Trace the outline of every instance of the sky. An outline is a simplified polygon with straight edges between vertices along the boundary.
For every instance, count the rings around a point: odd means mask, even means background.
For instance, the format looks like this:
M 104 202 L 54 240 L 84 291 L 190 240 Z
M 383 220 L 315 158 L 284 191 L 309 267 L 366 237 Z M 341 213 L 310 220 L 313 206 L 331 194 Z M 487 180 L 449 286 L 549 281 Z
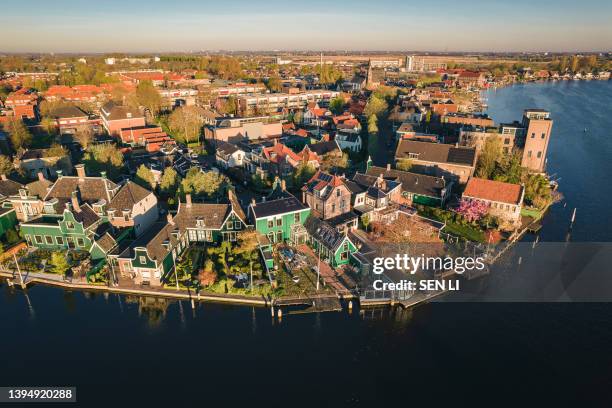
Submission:
M 305 1 L 251 0 L 198 1 L 178 0 L 20 0 L 0 3 L 0 52 L 176 52 L 228 50 L 274 50 L 455 51 L 550 51 L 610 51 L 612 47 L 612 0 L 503 0 L 440 0 L 432 1 L 352 0 L 311 0 Z

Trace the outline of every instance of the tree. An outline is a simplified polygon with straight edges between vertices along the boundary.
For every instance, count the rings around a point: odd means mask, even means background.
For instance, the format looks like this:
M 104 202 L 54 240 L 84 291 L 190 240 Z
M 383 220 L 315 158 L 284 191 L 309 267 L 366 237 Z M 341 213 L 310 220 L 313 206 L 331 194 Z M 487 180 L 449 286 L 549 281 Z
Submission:
M 345 102 L 343 98 L 340 96 L 334 98 L 330 101 L 329 108 L 332 113 L 336 115 L 342 114 L 344 111 Z
M 218 276 L 214 268 L 214 262 L 210 259 L 206 259 L 203 269 L 199 273 L 198 278 L 201 285 L 205 287 L 213 285 L 217 280 Z
M 121 151 L 111 144 L 100 144 L 90 146 L 84 156 L 83 161 L 84 163 L 90 171 L 98 174 L 102 171 L 107 171 L 111 177 L 117 176 L 123 165 L 123 155 Z
M 15 150 L 17 150 L 20 148 L 26 148 L 30 146 L 32 141 L 32 135 L 24 124 L 20 119 L 13 119 L 8 122 L 8 127 L 9 137 L 12 145 Z
M 321 161 L 320 169 L 327 172 L 332 171 L 337 172 L 348 168 L 348 154 L 344 152 L 340 155 L 336 153 L 332 152 L 324 155 Z
M 54 251 L 51 256 L 50 265 L 51 263 L 51 270 L 52 272 L 60 275 L 64 275 L 70 266 L 67 261 L 64 252 L 58 251 Z
M 210 198 L 219 197 L 224 193 L 224 189 L 229 185 L 229 180 L 224 176 L 214 171 L 203 172 L 194 167 L 187 172 L 186 177 L 181 182 L 181 189 L 184 194 L 188 193 L 197 196 L 206 196 Z
M 482 201 L 473 200 L 461 199 L 459 206 L 456 211 L 459 214 L 465 218 L 469 222 L 474 222 L 479 220 L 487 214 L 488 210 L 487 204 Z
M 136 92 L 136 96 L 139 104 L 143 106 L 149 110 L 153 115 L 157 115 L 161 109 L 162 103 L 161 97 L 159 93 L 155 88 L 151 81 L 146 80 L 140 82 L 137 87 Z
M 493 175 L 497 163 L 501 161 L 502 155 L 502 143 L 501 138 L 496 135 L 492 135 L 486 139 L 486 140 L 478 158 L 476 169 L 476 176 L 481 178 L 490 179 Z
M 275 76 L 273 76 L 268 78 L 265 82 L 266 87 L 271 91 L 276 92 L 280 92 L 282 88 L 282 84 L 279 77 Z
M 3 175 L 7 175 L 11 174 L 14 170 L 14 166 L 10 158 L 4 155 L 0 155 L 0 174 Z
M 368 229 L 368 228 L 371 222 L 370 216 L 367 214 L 363 214 L 360 219 L 367 233 Z
M 580 60 L 580 58 L 576 55 L 572 55 L 570 59 L 570 70 L 574 73 L 576 73 L 577 72 Z
M 204 119 L 200 114 L 199 108 L 195 106 L 184 106 L 176 109 L 171 113 L 168 119 L 168 124 L 171 131 L 175 133 L 175 137 L 180 141 L 188 144 L 199 141 L 202 127 L 204 123 Z
M 93 140 L 93 132 L 91 128 L 87 127 L 83 128 L 80 128 L 75 134 L 75 138 L 76 140 L 80 145 L 83 149 L 87 149 L 89 147 Z
M 299 125 L 303 122 L 303 113 L 300 109 L 293 114 L 292 120 L 294 124 Z
M 164 171 L 161 178 L 160 183 L 160 187 L 161 191 L 169 195 L 173 195 L 176 192 L 180 179 L 176 171 L 171 167 L 167 167 Z
M 388 107 L 387 102 L 374 94 L 372 94 L 369 99 L 364 110 L 365 116 L 369 118 L 373 115 L 376 115 L 379 119 L 384 113 Z
M 188 279 L 191 275 L 193 271 L 193 263 L 191 255 L 188 251 L 182 260 L 176 265 L 176 269 L 177 275 L 179 280 L 183 280 Z
M 300 187 L 310 180 L 317 170 L 311 164 L 307 163 L 301 163 L 294 171 L 292 177 L 292 182 L 293 186 Z
M 524 198 L 527 204 L 540 208 L 544 207 L 552 201 L 552 194 L 549 181 L 545 176 L 538 174 L 533 174 L 528 176 L 527 177 L 525 183 L 525 196 Z
M 141 164 L 137 171 L 136 175 L 134 179 L 134 182 L 148 189 L 154 189 L 155 185 L 155 178 L 152 171 L 147 167 L 143 164 Z
M 253 291 L 253 270 L 252 268 L 254 256 L 259 245 L 257 235 L 257 231 L 251 229 L 242 231 L 238 235 L 238 247 L 234 248 L 234 252 L 243 256 L 248 259 L 249 263 L 251 286 L 250 284 L 251 292 Z
M 57 131 L 56 121 L 49 117 L 43 117 L 43 118 L 40 123 L 42 129 L 49 135 L 55 135 Z
M 412 166 L 412 161 L 409 159 L 399 159 L 397 163 L 396 164 L 396 168 L 399 170 L 405 171 L 409 171 Z
M 368 117 L 368 133 L 372 135 L 377 134 L 379 130 L 378 127 L 377 123 L 378 123 L 377 117 L 374 113 Z
M 67 156 L 68 152 L 64 147 L 56 143 L 52 144 L 49 148 L 45 150 L 44 155 L 46 157 L 63 157 Z
M 498 181 L 516 184 L 520 183 L 525 173 L 525 169 L 521 166 L 522 156 L 520 152 L 516 151 L 508 158 L 507 158 L 500 163 L 498 163 L 493 173 L 492 179 Z

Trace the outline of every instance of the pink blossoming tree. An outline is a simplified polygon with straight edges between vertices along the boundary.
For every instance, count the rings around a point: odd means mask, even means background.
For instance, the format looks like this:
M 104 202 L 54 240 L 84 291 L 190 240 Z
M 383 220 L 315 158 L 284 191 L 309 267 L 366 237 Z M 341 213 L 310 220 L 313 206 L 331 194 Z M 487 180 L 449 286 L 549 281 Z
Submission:
M 462 199 L 460 202 L 456 212 L 461 215 L 469 222 L 474 222 L 479 220 L 486 215 L 488 211 L 488 206 L 484 203 L 479 201 Z

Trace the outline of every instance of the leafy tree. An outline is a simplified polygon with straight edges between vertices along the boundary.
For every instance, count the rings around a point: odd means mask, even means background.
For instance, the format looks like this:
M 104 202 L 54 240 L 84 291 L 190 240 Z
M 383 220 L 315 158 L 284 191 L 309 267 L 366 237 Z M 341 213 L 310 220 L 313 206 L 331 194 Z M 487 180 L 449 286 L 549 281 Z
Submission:
M 527 204 L 540 208 L 545 207 L 552 199 L 552 194 L 549 182 L 543 175 L 537 174 L 533 174 L 528 176 L 527 176 L 525 184 L 525 196 L 524 198 Z
M 228 179 L 222 175 L 213 171 L 203 172 L 194 167 L 187 172 L 186 177 L 181 182 L 181 189 L 184 194 L 189 193 L 196 196 L 206 196 L 210 198 L 221 196 L 224 192 L 224 190 L 229 184 Z
M 508 158 L 507 158 L 500 163 L 498 163 L 493 173 L 492 179 L 498 181 L 516 184 L 520 183 L 523 178 L 526 171 L 521 165 L 522 158 L 520 152 L 516 151 Z
M 302 123 L 303 119 L 303 112 L 298 110 L 293 115 L 292 120 L 294 124 L 298 125 Z
M 204 123 L 204 119 L 199 112 L 199 108 L 194 106 L 184 106 L 176 109 L 171 113 L 168 119 L 168 122 L 170 129 L 178 140 L 185 143 L 189 143 L 198 142 L 200 137 L 202 127 Z
M 379 119 L 384 113 L 388 107 L 387 102 L 374 94 L 372 94 L 369 99 L 364 110 L 365 116 L 369 118 L 373 115 L 376 115 Z
M 360 219 L 366 231 L 368 231 L 368 228 L 371 222 L 370 216 L 367 214 L 363 214 Z
M 502 141 L 498 136 L 494 135 L 487 138 L 479 155 L 476 167 L 476 176 L 482 178 L 490 179 L 493 175 L 497 163 L 501 161 L 502 157 Z
M 136 96 L 139 104 L 143 106 L 148 109 L 153 115 L 157 115 L 161 109 L 162 103 L 161 97 L 159 93 L 153 85 L 151 81 L 146 80 L 139 83 L 136 90 Z
M 226 114 L 231 114 L 235 115 L 238 114 L 238 103 L 235 97 L 233 96 L 229 96 L 229 97 L 224 100 L 226 101 L 222 101 L 218 107 L 218 109 L 221 113 Z
M 164 171 L 161 178 L 160 183 L 160 187 L 161 191 L 169 195 L 171 195 L 175 193 L 178 187 L 179 182 L 180 178 L 175 170 L 171 167 L 167 167 Z
M 20 241 L 20 237 L 17 231 L 13 228 L 6 230 L 6 240 L 9 244 L 13 244 L 19 241 Z
M 93 141 L 93 132 L 91 128 L 87 127 L 77 130 L 77 131 L 74 136 L 76 140 L 80 145 L 83 149 L 87 149 Z
M 238 246 L 234 249 L 234 253 L 239 254 L 248 259 L 249 263 L 250 274 L 251 282 L 251 291 L 253 291 L 253 260 L 256 259 L 256 251 L 259 245 L 257 237 L 257 232 L 252 229 L 242 231 L 238 235 Z
M 329 108 L 332 113 L 336 115 L 342 114 L 344 111 L 345 102 L 343 98 L 340 96 L 333 98 L 330 102 Z
M 45 150 L 44 155 L 46 157 L 63 157 L 67 156 L 68 152 L 64 147 L 56 143 L 55 142 L 52 146 Z
M 58 132 L 57 131 L 56 121 L 49 117 L 43 117 L 40 123 L 42 129 L 49 135 L 54 135 Z
M 98 174 L 102 171 L 107 171 L 112 178 L 118 175 L 123 165 L 123 155 L 121 151 L 111 144 L 99 144 L 90 146 L 84 156 L 83 161 L 89 170 Z
M 154 189 L 155 185 L 155 179 L 152 171 L 147 167 L 143 164 L 141 164 L 137 171 L 136 175 L 134 179 L 134 182 L 148 189 Z
M 54 251 L 51 256 L 50 265 L 51 263 L 51 271 L 57 274 L 64 275 L 70 266 L 67 261 L 64 253 L 60 251 Z
M 307 163 L 301 163 L 294 171 L 292 177 L 292 184 L 297 187 L 301 187 L 302 186 L 311 179 L 314 174 L 315 174 L 316 170 L 311 164 Z
M 374 113 L 368 117 L 368 133 L 372 135 L 377 134 L 379 130 L 378 127 L 377 123 L 378 123 L 377 117 Z
M 183 280 L 187 279 L 192 276 L 193 268 L 193 263 L 191 255 L 188 251 L 182 260 L 176 265 L 176 269 L 177 275 L 179 280 Z
M 214 263 L 211 259 L 207 259 L 204 264 L 204 268 L 200 271 L 198 276 L 199 282 L 202 286 L 207 287 L 213 285 L 217 281 L 218 277 L 217 273 L 214 268 Z
M 331 152 L 324 155 L 321 161 L 320 168 L 323 171 L 329 172 L 330 171 L 336 172 L 344 170 L 348 168 L 348 153 L 343 152 L 340 156 L 336 153 Z
M 409 171 L 411 169 L 412 165 L 412 161 L 409 159 L 399 159 L 396 164 L 396 168 L 399 170 L 405 171 Z
M 0 174 L 4 175 L 8 175 L 12 173 L 14 170 L 14 166 L 10 158 L 4 155 L 0 155 Z
M 276 92 L 280 92 L 282 88 L 282 84 L 279 77 L 275 76 L 273 76 L 268 78 L 265 82 L 266 87 L 271 91 Z
M 8 131 L 10 140 L 13 147 L 16 150 L 20 148 L 26 148 L 30 146 L 32 142 L 32 135 L 24 124 L 20 119 L 13 119 L 8 122 Z

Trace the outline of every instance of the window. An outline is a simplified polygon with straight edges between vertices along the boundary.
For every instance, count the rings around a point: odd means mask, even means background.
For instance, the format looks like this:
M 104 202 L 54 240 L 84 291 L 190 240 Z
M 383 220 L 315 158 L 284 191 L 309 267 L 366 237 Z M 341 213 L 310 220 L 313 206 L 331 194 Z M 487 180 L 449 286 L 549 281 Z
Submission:
M 145 264 L 146 262 L 146 257 L 144 256 L 140 256 L 139 259 L 140 264 Z
M 537 158 L 541 158 L 542 154 L 541 150 L 540 152 L 539 150 L 537 153 Z
M 268 219 L 268 228 L 273 228 L 274 226 L 274 222 L 271 218 L 269 221 Z
M 332 213 L 336 211 L 336 205 L 334 204 L 332 204 Z
M 206 230 L 205 232 L 206 237 L 206 241 L 211 242 L 213 240 L 212 231 L 210 230 Z
M 74 229 L 74 223 L 70 221 L 69 221 L 67 222 L 66 223 L 66 227 L 69 229 Z
M 192 243 L 193 242 L 197 241 L 197 235 L 195 230 L 189 230 L 189 239 Z
M 81 238 L 77 238 L 77 246 L 84 247 L 85 245 L 84 240 Z
M 234 224 L 236 230 L 241 230 L 242 226 L 242 222 L 240 221 L 235 221 Z
M 231 220 L 226 223 L 226 229 L 231 230 L 234 228 L 233 221 L 232 222 Z
M 505 144 L 507 145 L 510 144 L 510 138 L 505 138 L 504 143 Z
M 340 190 L 338 190 L 340 189 L 336 190 L 336 196 L 339 197 L 340 195 Z
M 34 238 L 35 238 L 35 242 L 38 244 L 42 244 L 43 242 L 42 236 L 38 235 L 35 235 Z
M 200 241 L 205 241 L 206 239 L 206 231 L 204 230 L 198 230 L 197 233 L 197 240 Z
M 531 136 L 531 138 L 535 138 L 535 133 L 532 133 Z
M 275 234 L 273 232 L 269 232 L 271 233 L 268 233 L 268 238 L 271 243 L 274 243 L 275 241 Z
M 64 245 L 64 241 L 63 237 L 57 236 L 55 238 L 57 245 Z
M 528 151 L 528 157 L 531 158 L 532 156 L 532 151 Z
M 282 226 L 282 218 L 277 218 L 276 221 L 276 226 L 278 226 L 278 227 Z
M 294 221 L 295 223 L 299 223 L 300 221 L 300 213 L 295 213 L 294 216 Z
M 46 235 L 45 238 L 46 244 L 51 245 L 53 245 L 53 238 L 52 236 Z
M 281 231 L 278 231 L 277 234 L 277 242 L 282 242 L 283 240 L 283 235 Z
M 546 135 L 545 133 L 542 133 L 541 136 L 542 139 L 545 139 Z

